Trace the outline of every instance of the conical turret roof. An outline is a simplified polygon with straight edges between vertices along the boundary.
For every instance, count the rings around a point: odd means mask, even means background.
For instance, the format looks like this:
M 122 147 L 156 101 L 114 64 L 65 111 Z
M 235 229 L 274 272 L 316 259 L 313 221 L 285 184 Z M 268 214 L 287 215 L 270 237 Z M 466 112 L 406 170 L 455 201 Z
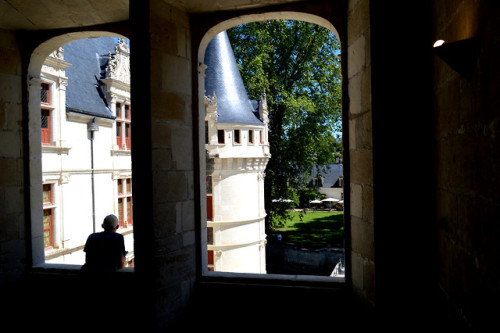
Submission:
M 258 111 L 249 99 L 242 80 L 227 33 L 224 31 L 214 37 L 207 47 L 204 62 L 207 67 L 205 74 L 205 94 L 211 97 L 215 91 L 217 102 L 217 122 L 221 123 L 225 122 L 230 123 L 263 124 L 258 115 Z

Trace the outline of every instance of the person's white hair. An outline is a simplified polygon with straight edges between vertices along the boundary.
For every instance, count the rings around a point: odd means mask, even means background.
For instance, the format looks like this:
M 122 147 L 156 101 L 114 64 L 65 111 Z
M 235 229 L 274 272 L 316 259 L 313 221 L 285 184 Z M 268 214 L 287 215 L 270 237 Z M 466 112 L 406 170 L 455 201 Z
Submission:
M 105 230 L 111 230 L 117 228 L 119 224 L 118 219 L 115 215 L 111 214 L 104 218 L 102 226 Z

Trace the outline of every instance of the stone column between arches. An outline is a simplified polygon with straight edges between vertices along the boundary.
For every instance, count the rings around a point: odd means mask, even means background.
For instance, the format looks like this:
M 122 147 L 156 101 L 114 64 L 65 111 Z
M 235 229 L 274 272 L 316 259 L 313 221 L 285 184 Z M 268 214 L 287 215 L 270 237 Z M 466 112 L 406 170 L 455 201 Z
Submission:
M 349 126 L 350 181 L 349 188 L 350 192 L 351 246 L 352 283 L 354 291 L 368 302 L 374 302 L 375 284 L 374 237 L 373 200 L 373 156 L 372 131 L 371 80 L 370 40 L 370 0 L 350 0 L 348 10 L 347 25 L 347 51 L 348 65 L 347 74 L 349 101 L 349 108 L 348 112 Z

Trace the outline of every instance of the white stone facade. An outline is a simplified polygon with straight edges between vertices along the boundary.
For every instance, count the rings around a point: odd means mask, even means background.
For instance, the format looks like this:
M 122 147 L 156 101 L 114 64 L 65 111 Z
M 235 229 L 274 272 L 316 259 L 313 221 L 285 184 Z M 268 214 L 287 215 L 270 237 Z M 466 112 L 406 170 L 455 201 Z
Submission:
M 130 132 L 130 86 L 129 49 L 124 40 L 119 40 L 113 54 L 109 53 L 103 89 L 109 107 L 116 119 L 95 116 L 66 109 L 66 88 L 73 83 L 66 76 L 65 70 L 74 64 L 64 61 L 64 51 L 60 49 L 51 54 L 43 64 L 41 75 L 41 87 L 48 90 L 48 99 L 44 102 L 42 97 L 41 110 L 48 110 L 49 122 L 50 140 L 42 143 L 42 176 L 44 188 L 44 242 L 46 263 L 82 264 L 86 261 L 83 248 L 89 233 L 102 231 L 101 225 L 104 217 L 109 214 L 119 215 L 121 227 L 117 230 L 124 235 L 126 249 L 129 253 L 126 260 L 132 264 L 134 255 L 133 238 Z M 117 131 L 123 132 L 118 140 Z

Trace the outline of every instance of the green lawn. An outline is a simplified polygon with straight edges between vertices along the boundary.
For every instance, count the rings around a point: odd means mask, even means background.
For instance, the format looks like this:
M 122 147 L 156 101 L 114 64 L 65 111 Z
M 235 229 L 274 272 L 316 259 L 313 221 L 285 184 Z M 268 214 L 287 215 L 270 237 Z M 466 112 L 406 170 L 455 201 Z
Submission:
M 312 249 L 335 247 L 343 247 L 343 238 L 344 234 L 343 221 L 343 211 L 321 211 L 317 212 L 309 212 L 303 213 L 301 221 L 299 212 L 292 212 L 291 217 L 282 228 L 277 228 L 271 232 L 268 239 L 274 240 L 278 234 L 282 234 L 282 242 L 288 244 L 303 248 Z

